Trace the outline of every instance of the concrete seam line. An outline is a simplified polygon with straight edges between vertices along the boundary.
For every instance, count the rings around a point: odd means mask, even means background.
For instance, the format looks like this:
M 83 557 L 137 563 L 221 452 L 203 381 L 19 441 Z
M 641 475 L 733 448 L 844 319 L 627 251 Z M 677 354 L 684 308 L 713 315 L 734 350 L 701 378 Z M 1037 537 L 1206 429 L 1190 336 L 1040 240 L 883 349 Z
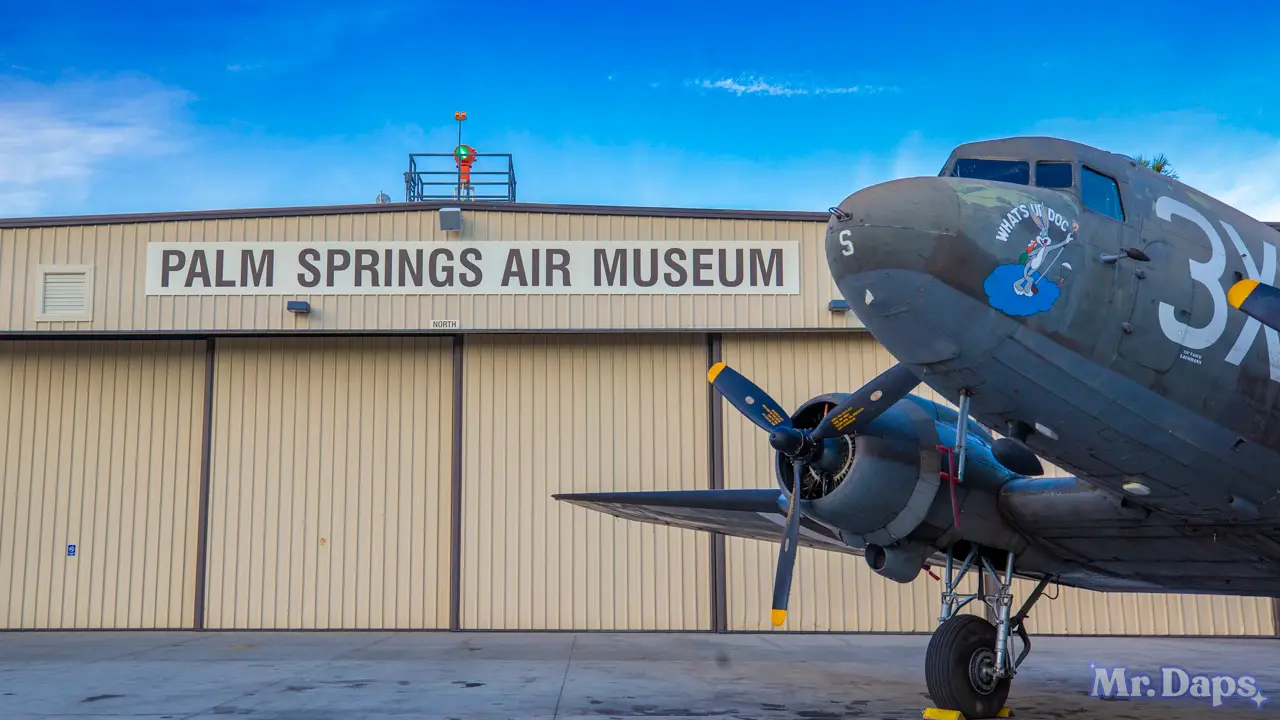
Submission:
M 571 666 L 573 654 L 576 647 L 576 641 L 579 636 L 575 633 L 572 640 L 569 655 L 566 664 L 564 675 L 562 679 L 562 685 L 558 694 L 556 704 L 553 713 L 553 720 L 558 717 L 559 708 L 563 698 L 564 689 L 567 684 L 567 679 Z

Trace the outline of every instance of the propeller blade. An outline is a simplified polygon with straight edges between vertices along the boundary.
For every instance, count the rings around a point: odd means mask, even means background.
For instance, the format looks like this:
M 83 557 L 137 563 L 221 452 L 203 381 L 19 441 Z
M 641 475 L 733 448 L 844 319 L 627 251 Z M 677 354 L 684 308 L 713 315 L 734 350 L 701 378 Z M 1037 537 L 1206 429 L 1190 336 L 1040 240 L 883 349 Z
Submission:
M 724 398 L 757 426 L 771 432 L 778 429 L 789 429 L 793 426 L 790 416 L 782 410 L 781 406 L 756 385 L 745 377 L 728 366 L 722 361 L 712 366 L 708 373 L 708 380 L 721 394 Z
M 1228 291 L 1228 301 L 1234 307 L 1272 329 L 1280 329 L 1280 289 L 1251 279 L 1237 281 Z
M 828 413 L 810 435 L 813 440 L 819 442 L 823 440 L 850 435 L 865 427 L 886 410 L 911 392 L 919 384 L 919 380 L 906 366 L 896 364 L 852 394 Z
M 803 468 L 803 461 L 794 461 L 794 476 L 785 532 L 779 554 L 775 580 L 772 610 L 772 622 L 775 627 L 781 626 L 786 620 L 787 608 L 792 578 L 796 557 L 801 513 L 798 509 L 798 500 Z

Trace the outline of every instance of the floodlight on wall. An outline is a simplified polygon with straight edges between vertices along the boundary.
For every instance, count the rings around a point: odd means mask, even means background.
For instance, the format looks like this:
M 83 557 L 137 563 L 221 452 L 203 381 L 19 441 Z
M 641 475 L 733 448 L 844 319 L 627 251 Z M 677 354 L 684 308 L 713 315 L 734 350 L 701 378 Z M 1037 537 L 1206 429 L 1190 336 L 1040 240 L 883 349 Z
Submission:
M 308 301 L 300 300 L 292 300 L 287 301 L 286 308 L 291 313 L 302 315 L 308 315 L 312 311 Z
M 851 311 L 851 307 L 847 300 L 841 299 L 834 299 L 829 302 L 828 309 L 832 312 L 840 312 L 842 313 Z
M 462 216 L 460 208 L 441 208 L 438 212 L 440 230 L 446 232 L 462 230 Z

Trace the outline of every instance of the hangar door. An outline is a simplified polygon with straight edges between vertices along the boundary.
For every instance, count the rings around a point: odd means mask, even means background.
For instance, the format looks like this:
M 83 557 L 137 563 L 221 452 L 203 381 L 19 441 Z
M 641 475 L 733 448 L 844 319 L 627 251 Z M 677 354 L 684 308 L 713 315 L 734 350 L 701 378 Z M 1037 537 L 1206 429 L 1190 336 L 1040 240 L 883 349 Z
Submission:
M 1030 615 L 1027 627 L 1032 634 L 1163 635 L 1276 635 L 1271 599 L 1185 595 L 1104 593 L 1052 587 Z M 861 557 L 799 548 L 788 621 L 782 630 L 931 631 L 938 625 L 940 583 L 924 573 L 908 586 L 887 580 L 872 572 Z M 867 333 L 843 333 L 804 335 L 725 335 L 723 342 L 723 360 L 755 380 L 789 411 L 821 392 L 850 392 L 894 364 L 893 358 Z M 728 538 L 726 542 L 728 621 L 730 630 L 771 630 L 769 608 L 778 546 L 759 541 Z M 775 487 L 768 443 L 762 432 L 727 405 L 724 412 L 725 478 L 727 487 Z M 1016 581 L 1014 593 L 1018 605 L 1029 594 L 1035 583 Z M 954 407 L 922 383 L 914 393 Z M 1045 462 L 1046 476 L 1066 473 Z M 983 612 L 973 604 L 966 611 Z
M 0 627 L 36 629 L 97 628 L 181 628 L 194 626 L 194 588 L 206 344 L 194 342 L 41 342 L 0 342 L 0 396 L 6 399 L 0 414 Z
M 464 469 L 461 625 L 469 629 L 708 629 L 710 625 L 710 540 L 705 533 L 627 521 L 553 500 L 552 493 L 621 490 L 694 489 L 709 487 L 705 339 L 703 335 L 643 336 L 467 336 L 465 347 L 464 386 Z
M 448 626 L 449 531 L 452 418 L 452 351 L 450 338 L 219 340 L 216 360 L 206 624 L 211 628 L 440 628 Z

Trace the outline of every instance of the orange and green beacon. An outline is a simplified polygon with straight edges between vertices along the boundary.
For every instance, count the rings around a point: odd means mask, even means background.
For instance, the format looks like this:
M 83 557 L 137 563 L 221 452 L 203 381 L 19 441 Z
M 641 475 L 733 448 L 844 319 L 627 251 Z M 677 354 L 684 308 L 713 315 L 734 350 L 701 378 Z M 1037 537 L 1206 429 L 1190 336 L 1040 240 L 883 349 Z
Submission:
M 476 150 L 471 146 L 464 144 L 460 144 L 455 149 L 453 153 L 455 159 L 455 163 L 459 171 L 461 184 L 469 185 L 471 168 L 474 162 L 476 154 Z

